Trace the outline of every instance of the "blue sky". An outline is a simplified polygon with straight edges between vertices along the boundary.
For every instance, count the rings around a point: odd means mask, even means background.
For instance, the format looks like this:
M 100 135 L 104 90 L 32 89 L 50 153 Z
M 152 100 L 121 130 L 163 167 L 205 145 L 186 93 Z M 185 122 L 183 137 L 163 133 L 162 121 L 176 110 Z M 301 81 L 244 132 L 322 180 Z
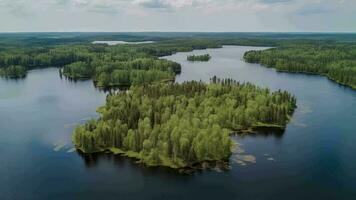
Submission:
M 298 31 L 307 32 L 356 32 L 356 0 L 0 0 L 0 32 L 23 31 L 148 31 L 230 31 L 243 32 L 248 31 L 294 32 Z

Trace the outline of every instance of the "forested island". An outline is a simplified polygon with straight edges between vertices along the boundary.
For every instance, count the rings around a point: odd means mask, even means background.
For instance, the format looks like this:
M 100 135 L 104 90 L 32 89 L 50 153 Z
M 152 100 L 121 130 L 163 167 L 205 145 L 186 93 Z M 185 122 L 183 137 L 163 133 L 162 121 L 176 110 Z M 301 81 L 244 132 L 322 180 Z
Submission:
M 212 57 L 208 54 L 203 54 L 205 55 L 188 55 L 187 58 L 188 61 L 205 61 L 205 62 L 210 60 L 211 58 Z
M 342 84 L 356 89 L 356 46 L 352 44 L 340 44 L 336 45 L 299 45 L 275 48 L 259 51 L 247 51 L 244 56 L 245 61 L 252 63 L 259 63 L 269 67 L 275 68 L 279 71 L 316 74 L 326 76 L 330 79 Z
M 78 126 L 74 131 L 73 140 L 76 147 L 85 153 L 103 152 L 108 150 L 114 153 L 132 157 L 149 166 L 167 166 L 173 168 L 189 167 L 205 161 L 219 161 L 228 159 L 231 153 L 232 143 L 229 134 L 257 127 L 277 127 L 284 128 L 296 106 L 296 99 L 290 94 L 284 91 L 272 92 L 268 89 L 263 89 L 249 83 L 242 84 L 231 79 L 220 80 L 214 76 L 209 84 L 195 81 L 187 82 L 181 84 L 175 83 L 146 84 L 138 86 L 131 86 L 130 90 L 113 93 L 107 97 L 106 105 L 97 109 L 101 116 L 98 120 L 90 120 L 86 124 Z

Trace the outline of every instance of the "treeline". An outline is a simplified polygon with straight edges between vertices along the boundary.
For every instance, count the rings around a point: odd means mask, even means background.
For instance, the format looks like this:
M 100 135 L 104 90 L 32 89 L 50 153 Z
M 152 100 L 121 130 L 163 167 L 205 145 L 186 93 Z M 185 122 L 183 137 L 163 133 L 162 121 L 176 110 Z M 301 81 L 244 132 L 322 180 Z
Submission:
M 175 168 L 185 167 L 205 161 L 216 161 L 228 159 L 231 152 L 231 145 L 230 132 L 239 131 L 258 126 L 277 126 L 284 127 L 296 106 L 296 99 L 288 93 L 280 91 L 271 92 L 267 89 L 262 89 L 251 84 L 247 83 L 242 84 L 230 79 L 221 80 L 214 77 L 209 84 L 193 81 L 180 84 L 175 83 L 167 84 L 146 84 L 139 86 L 132 86 L 128 91 L 111 94 L 107 98 L 106 105 L 97 110 L 102 116 L 97 120 L 92 120 L 76 128 L 73 135 L 73 142 L 77 148 L 86 153 L 98 152 L 108 150 L 136 158 L 148 165 L 155 166 L 160 165 Z
M 181 69 L 179 64 L 177 63 L 161 59 L 143 58 L 137 58 L 127 61 L 117 61 L 113 60 L 109 61 L 94 60 L 88 63 L 84 62 L 75 62 L 71 64 L 65 66 L 61 71 L 62 74 L 70 78 L 75 79 L 92 78 L 96 85 L 100 87 L 123 86 L 129 86 L 134 84 L 151 83 L 156 81 L 173 80 L 176 74 L 180 73 Z
M 279 46 L 279 48 L 262 51 L 251 51 L 245 54 L 245 60 L 249 62 L 258 62 L 281 71 L 300 72 L 312 73 L 325 75 L 334 80 L 340 83 L 356 88 L 355 77 L 355 45 L 352 43 L 339 43 L 334 41 L 318 40 L 295 40 L 291 39 L 285 40 L 276 40 L 270 44 L 268 39 L 242 39 L 230 37 L 222 38 L 188 38 L 159 41 L 153 44 L 125 45 L 110 46 L 101 44 L 77 44 L 55 45 L 12 47 L 0 48 L 0 76 L 15 77 L 23 77 L 27 70 L 36 68 L 55 67 L 62 67 L 61 73 L 65 76 L 74 79 L 93 79 L 97 86 L 104 87 L 138 84 L 146 82 L 150 83 L 174 79 L 175 75 L 180 72 L 180 68 L 179 64 L 169 61 L 159 61 L 158 57 L 163 56 L 170 55 L 177 52 L 184 52 L 196 49 L 217 48 L 227 44 L 246 45 L 272 45 Z M 193 56 L 188 59 L 197 60 L 204 60 L 209 59 L 207 55 L 201 56 Z
M 22 78 L 26 76 L 26 69 L 24 67 L 16 65 L 12 65 L 7 67 L 1 68 L 0 69 L 0 76 L 2 76 L 8 78 Z
M 79 33 L 0 33 L 0 49 L 15 46 L 47 46 L 63 44 L 78 44 L 89 43 L 93 41 L 129 41 L 133 42 L 140 41 L 162 41 L 182 39 L 201 39 L 218 40 L 224 42 L 224 44 L 233 44 L 255 46 L 276 46 L 276 44 L 287 43 L 292 43 L 290 42 L 299 43 L 305 41 L 314 41 L 319 43 L 325 41 L 328 43 L 335 41 L 344 42 L 356 42 L 356 34 L 350 33 L 334 33 L 336 34 L 328 33 L 256 33 L 194 33 L 190 32 L 184 33 L 163 32 L 131 33 L 88 33 L 83 32 Z
M 188 61 L 208 61 L 212 58 L 211 57 L 209 54 L 206 54 L 202 55 L 188 55 L 187 58 Z
M 177 52 L 188 51 L 207 48 L 220 47 L 216 42 L 212 41 L 195 39 L 197 40 L 176 40 L 150 44 L 130 45 L 121 45 L 111 46 L 103 44 L 63 45 L 53 46 L 35 47 L 11 48 L 6 50 L 0 51 L 0 75 L 4 75 L 8 70 L 12 73 L 10 77 L 23 76 L 27 70 L 36 68 L 55 67 L 64 67 L 60 70 L 60 74 L 72 79 L 93 79 L 97 86 L 103 87 L 118 86 L 129 86 L 133 84 L 150 83 L 160 81 L 173 80 L 176 74 L 180 73 L 181 69 L 180 65 L 174 62 L 160 59 L 158 57 L 172 54 Z M 13 70 L 14 66 L 21 70 Z
M 323 75 L 341 84 L 349 86 L 356 89 L 356 45 L 348 44 L 340 45 L 324 45 L 320 46 L 314 45 L 306 45 L 292 46 L 276 48 L 260 51 L 250 51 L 245 53 L 244 58 L 247 62 L 254 63 L 260 63 L 266 66 L 275 68 L 279 71 L 298 72 Z

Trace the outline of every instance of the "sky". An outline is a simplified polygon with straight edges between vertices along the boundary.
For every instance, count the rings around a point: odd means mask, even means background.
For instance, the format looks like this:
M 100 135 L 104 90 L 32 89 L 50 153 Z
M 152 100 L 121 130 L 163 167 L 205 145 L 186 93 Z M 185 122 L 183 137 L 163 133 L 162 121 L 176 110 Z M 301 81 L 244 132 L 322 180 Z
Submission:
M 356 32 L 356 0 L 0 0 L 0 32 L 74 32 L 78 31 L 89 32 L 124 32 L 147 31 L 210 32 Z

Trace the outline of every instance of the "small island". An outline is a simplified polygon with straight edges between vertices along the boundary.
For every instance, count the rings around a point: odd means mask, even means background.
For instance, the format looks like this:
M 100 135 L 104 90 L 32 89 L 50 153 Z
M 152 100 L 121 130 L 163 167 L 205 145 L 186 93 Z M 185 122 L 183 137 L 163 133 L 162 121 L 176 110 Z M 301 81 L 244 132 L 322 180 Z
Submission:
M 137 85 L 145 83 L 149 83 L 171 81 L 175 79 L 176 74 L 180 73 L 181 68 L 180 64 L 162 59 L 142 58 L 120 62 L 118 61 L 108 61 L 104 62 L 100 60 L 95 60 L 88 63 L 80 61 L 66 65 L 61 69 L 60 74 L 72 79 L 87 79 L 92 78 L 96 86 L 101 88 L 120 87 L 128 87 L 132 85 Z
M 74 130 L 73 141 L 77 149 L 84 153 L 91 153 L 108 151 L 137 159 L 148 166 L 165 166 L 176 169 L 191 168 L 201 163 L 227 161 L 232 152 L 232 141 L 229 135 L 260 127 L 271 127 L 284 129 L 296 106 L 296 98 L 285 91 L 272 92 L 268 89 L 261 88 L 249 83 L 240 83 L 230 79 L 220 79 L 213 77 L 210 84 L 195 81 L 187 82 L 181 84 L 173 83 L 146 84 L 139 86 L 133 86 L 127 91 L 123 91 L 108 95 L 106 105 L 99 108 L 100 118 L 91 120 L 85 124 L 79 126 Z
M 206 62 L 210 60 L 211 58 L 212 57 L 208 54 L 203 54 L 205 55 L 188 55 L 187 58 L 188 61 L 197 61 Z

